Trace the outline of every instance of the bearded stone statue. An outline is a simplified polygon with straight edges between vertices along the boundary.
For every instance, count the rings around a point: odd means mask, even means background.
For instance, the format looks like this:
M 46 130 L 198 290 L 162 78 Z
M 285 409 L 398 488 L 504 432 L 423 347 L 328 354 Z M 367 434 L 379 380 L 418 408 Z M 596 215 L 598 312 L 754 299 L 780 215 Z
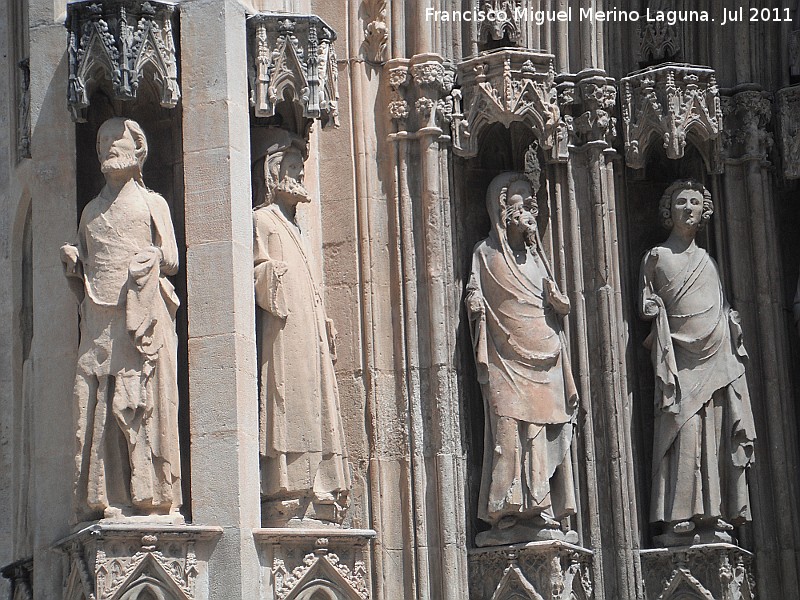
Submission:
M 479 533 L 475 543 L 480 546 L 553 539 L 577 542 L 577 533 L 563 530 L 561 520 L 575 513 L 576 505 L 570 448 L 573 437 L 578 395 L 569 364 L 567 350 L 560 319 L 570 311 L 570 302 L 558 289 L 542 249 L 537 230 L 535 193 L 527 176 L 521 173 L 506 172 L 494 178 L 487 191 L 486 203 L 492 226 L 490 236 L 475 246 L 466 299 L 476 363 L 485 408 L 485 442 L 478 517 L 492 525 L 491 530 Z
M 660 202 L 661 220 L 671 233 L 665 242 L 647 252 L 641 266 L 641 317 L 654 323 L 645 344 L 650 349 L 655 375 L 655 409 L 651 522 L 665 524 L 665 533 L 655 541 L 666 546 L 710 542 L 731 542 L 729 531 L 751 519 L 746 472 L 754 460 L 753 448 L 756 435 L 745 373 L 746 357 L 739 316 L 726 302 L 716 262 L 695 241 L 697 233 L 709 220 L 714 210 L 709 191 L 697 181 L 679 180 L 667 188 Z
M 303 183 L 305 140 L 284 130 L 272 129 L 267 134 L 265 145 L 263 202 L 254 209 L 254 281 L 259 325 L 261 482 L 263 503 L 262 517 L 267 524 L 289 525 L 319 521 L 338 523 L 344 518 L 351 483 L 334 365 L 335 355 L 335 333 L 332 322 L 326 315 L 321 292 L 312 268 L 313 254 L 309 249 L 296 219 L 297 205 L 310 202 L 311 198 Z
M 81 304 L 80 339 L 74 394 L 77 407 L 75 511 L 78 522 L 102 517 L 110 521 L 134 516 L 165 517 L 182 522 L 178 511 L 182 503 L 178 421 L 177 346 L 175 316 L 179 301 L 167 277 L 178 271 L 178 251 L 169 208 L 163 197 L 145 187 L 141 169 L 147 155 L 147 142 L 141 127 L 133 120 L 114 118 L 105 122 L 98 131 L 97 151 L 106 184 L 98 196 L 88 203 L 81 214 L 77 242 L 60 248 L 67 275 L 82 279 L 85 296 Z

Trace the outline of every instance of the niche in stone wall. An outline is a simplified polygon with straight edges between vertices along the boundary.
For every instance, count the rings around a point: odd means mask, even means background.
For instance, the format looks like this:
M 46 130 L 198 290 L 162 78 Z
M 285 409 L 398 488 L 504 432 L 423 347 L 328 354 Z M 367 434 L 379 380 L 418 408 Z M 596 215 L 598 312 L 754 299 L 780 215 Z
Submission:
M 477 155 L 468 159 L 455 157 L 453 184 L 452 242 L 455 278 L 463 293 L 470 276 L 473 250 L 476 244 L 489 235 L 491 225 L 486 206 L 486 194 L 490 183 L 498 174 L 509 171 L 525 172 L 525 155 L 533 145 L 541 171 L 537 200 L 539 212 L 537 222 L 546 255 L 552 259 L 552 237 L 549 181 L 552 181 L 551 165 L 546 162 L 543 151 L 538 147 L 536 132 L 524 123 L 513 122 L 508 128 L 499 123 L 489 126 L 482 134 Z M 477 518 L 482 467 L 484 460 L 484 436 L 485 422 L 484 405 L 476 369 L 468 317 L 462 293 L 459 309 L 459 321 L 456 363 L 458 371 L 465 444 L 467 449 L 468 525 L 468 543 L 472 546 L 476 534 L 489 528 L 488 524 Z M 577 525 L 572 523 L 571 528 L 576 529 Z
M 181 482 L 183 497 L 182 512 L 187 519 L 191 520 L 191 481 L 189 437 L 188 356 L 187 350 L 188 326 L 186 307 L 186 257 L 181 104 L 174 108 L 161 107 L 161 93 L 155 82 L 155 74 L 145 67 L 145 72 L 138 86 L 135 100 L 122 101 L 115 98 L 107 78 L 100 78 L 90 95 L 90 104 L 85 113 L 86 122 L 76 124 L 76 152 L 77 224 L 84 208 L 103 188 L 105 181 L 100 169 L 96 148 L 97 131 L 108 118 L 121 117 L 133 119 L 142 127 L 148 144 L 148 156 L 143 168 L 143 179 L 146 186 L 164 197 L 170 209 L 178 247 L 180 266 L 177 274 L 170 278 L 181 303 L 176 316 L 178 337 L 179 429 L 181 456 Z M 175 31 L 175 39 L 179 40 L 179 33 Z
M 675 160 L 668 158 L 659 144 L 651 144 L 644 167 L 639 170 L 628 169 L 625 181 L 626 187 L 619 206 L 620 240 L 622 247 L 620 254 L 625 314 L 629 333 L 627 350 L 628 362 L 629 392 L 633 399 L 632 436 L 637 499 L 644 547 L 652 547 L 652 538 L 659 533 L 656 526 L 649 525 L 652 470 L 654 403 L 655 384 L 650 351 L 644 347 L 644 342 L 651 330 L 651 322 L 640 319 L 638 311 L 641 261 L 648 250 L 666 240 L 670 232 L 663 227 L 659 214 L 659 202 L 666 188 L 678 179 L 695 179 L 711 191 L 716 213 L 720 208 L 721 199 L 717 197 L 714 176 L 708 175 L 701 155 L 695 146 L 689 143 L 682 158 Z M 698 233 L 696 243 L 717 260 L 717 255 L 714 234 L 718 214 L 713 216 L 708 226 Z

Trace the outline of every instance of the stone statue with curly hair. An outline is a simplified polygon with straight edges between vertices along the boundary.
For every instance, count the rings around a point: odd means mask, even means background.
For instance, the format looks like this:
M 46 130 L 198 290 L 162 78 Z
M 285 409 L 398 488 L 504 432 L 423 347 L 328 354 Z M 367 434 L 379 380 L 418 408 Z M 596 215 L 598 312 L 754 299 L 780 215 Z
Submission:
M 703 185 L 693 180 L 679 180 L 668 187 L 659 204 L 661 222 L 671 232 L 667 240 L 647 252 L 642 262 L 640 311 L 642 318 L 652 321 L 652 329 L 644 345 L 650 349 L 655 373 L 655 407 L 651 523 L 665 523 L 665 532 L 655 540 L 667 546 L 717 541 L 732 542 L 729 531 L 751 519 L 746 473 L 754 459 L 753 451 L 755 431 L 745 373 L 746 355 L 738 314 L 726 303 L 717 266 L 707 252 L 696 244 L 695 237 L 714 213 L 711 195 Z

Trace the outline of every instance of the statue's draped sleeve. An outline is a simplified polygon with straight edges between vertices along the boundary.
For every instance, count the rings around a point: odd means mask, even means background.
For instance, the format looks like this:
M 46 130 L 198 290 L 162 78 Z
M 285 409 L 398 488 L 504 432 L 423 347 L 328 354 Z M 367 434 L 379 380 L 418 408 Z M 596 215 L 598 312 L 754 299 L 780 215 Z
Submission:
M 640 273 L 640 284 L 641 294 L 639 310 L 643 319 L 653 321 L 651 331 L 643 344 L 650 350 L 656 378 L 661 394 L 657 395 L 656 408 L 668 412 L 678 412 L 676 383 L 678 372 L 669 324 L 667 311 L 662 298 L 655 292 L 653 280 L 655 265 L 658 259 L 657 251 L 653 249 L 646 254 L 642 262 Z M 648 302 L 653 302 L 657 308 L 656 316 L 647 312 Z
M 254 279 L 256 302 L 260 308 L 279 318 L 286 318 L 288 314 L 286 300 L 281 278 L 287 267 L 282 256 L 280 236 L 272 232 L 270 227 L 258 227 L 259 215 L 258 209 L 254 214 Z
M 157 193 L 144 191 L 146 197 L 151 216 L 154 229 L 154 245 L 161 249 L 162 255 L 160 270 L 162 275 L 171 276 L 177 273 L 179 265 L 178 249 L 169 208 L 164 198 Z

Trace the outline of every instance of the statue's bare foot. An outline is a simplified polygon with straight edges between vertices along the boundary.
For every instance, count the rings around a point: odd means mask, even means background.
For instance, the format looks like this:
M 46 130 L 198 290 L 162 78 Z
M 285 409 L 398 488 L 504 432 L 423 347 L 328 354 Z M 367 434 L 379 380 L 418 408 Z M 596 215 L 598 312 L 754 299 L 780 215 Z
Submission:
M 514 526 L 517 522 L 517 518 L 514 516 L 505 516 L 498 521 L 497 526 L 498 529 L 508 529 Z
M 720 531 L 732 531 L 734 528 L 734 526 L 726 521 L 720 518 L 718 518 L 713 525 L 715 530 Z
M 118 519 L 122 517 L 123 513 L 122 509 L 117 507 L 109 506 L 104 509 L 104 519 Z
M 673 524 L 673 532 L 677 534 L 682 534 L 692 532 L 695 528 L 695 523 L 691 521 L 681 521 Z

